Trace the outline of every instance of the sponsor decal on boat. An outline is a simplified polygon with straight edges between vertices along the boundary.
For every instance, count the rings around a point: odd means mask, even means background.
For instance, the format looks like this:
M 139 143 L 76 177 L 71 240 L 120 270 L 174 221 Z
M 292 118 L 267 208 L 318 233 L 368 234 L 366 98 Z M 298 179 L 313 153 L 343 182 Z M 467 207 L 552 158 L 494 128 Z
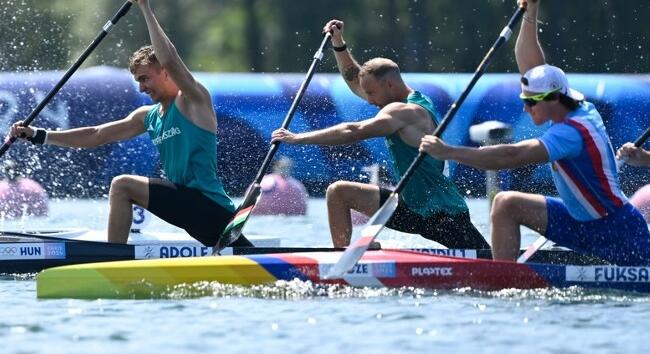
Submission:
M 144 245 L 140 246 L 135 246 L 135 259 L 142 259 L 165 258 L 192 257 L 196 257 L 212 255 L 212 247 L 208 247 L 192 245 L 167 245 L 163 246 L 159 245 Z
M 66 254 L 64 243 L 21 243 L 19 244 L 8 244 L 0 246 L 0 260 L 22 260 L 45 259 L 64 259 Z
M 441 276 L 445 277 L 448 276 L 453 276 L 453 267 L 411 267 L 411 276 Z
M 362 277 L 385 278 L 396 278 L 396 266 L 394 262 L 368 263 L 356 263 L 349 271 L 345 273 L 343 277 L 347 279 L 349 278 Z M 329 274 L 330 269 L 335 265 L 332 264 L 321 264 L 319 267 L 319 271 L 321 275 L 325 274 Z
M 623 283 L 627 282 L 638 283 L 645 283 L 650 282 L 650 267 L 631 267 L 609 266 L 567 266 L 565 275 L 566 281 L 581 282 L 612 282 Z
M 428 254 L 435 255 L 447 256 L 467 258 L 475 259 L 478 257 L 476 249 L 444 249 L 422 248 L 414 248 L 409 250 L 411 251 Z
M 63 243 L 45 243 L 44 246 L 44 253 L 45 259 L 65 259 L 66 257 L 66 251 L 65 244 Z

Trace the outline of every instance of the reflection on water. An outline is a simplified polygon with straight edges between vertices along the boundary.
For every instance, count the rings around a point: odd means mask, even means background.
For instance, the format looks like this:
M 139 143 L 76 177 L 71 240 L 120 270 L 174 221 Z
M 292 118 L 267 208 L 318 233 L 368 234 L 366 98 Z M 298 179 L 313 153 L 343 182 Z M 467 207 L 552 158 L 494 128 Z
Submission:
M 170 298 L 180 298 L 213 296 L 224 297 L 245 297 L 282 300 L 295 300 L 315 298 L 364 298 L 388 296 L 411 297 L 418 297 L 425 294 L 428 290 L 411 287 L 393 288 L 355 288 L 350 286 L 314 284 L 310 281 L 303 281 L 296 279 L 290 281 L 277 281 L 273 284 L 248 286 L 221 284 L 217 282 L 204 282 L 174 286 L 166 295 Z
M 248 286 L 225 284 L 214 282 L 204 282 L 176 285 L 159 295 L 163 298 L 176 299 L 207 297 L 241 297 L 282 300 L 294 300 L 318 298 L 342 299 L 351 298 L 396 297 L 408 297 L 412 298 L 435 297 L 442 294 L 506 300 L 512 301 L 531 300 L 543 300 L 558 304 L 599 303 L 609 302 L 624 303 L 650 303 L 650 295 L 610 290 L 596 290 L 584 289 L 576 286 L 562 289 L 553 288 L 535 289 L 508 289 L 497 291 L 483 291 L 466 288 L 447 290 L 424 289 L 415 287 L 383 288 L 364 287 L 360 288 L 340 285 L 315 284 L 310 281 L 304 281 L 295 279 L 291 281 L 277 281 L 273 284 Z

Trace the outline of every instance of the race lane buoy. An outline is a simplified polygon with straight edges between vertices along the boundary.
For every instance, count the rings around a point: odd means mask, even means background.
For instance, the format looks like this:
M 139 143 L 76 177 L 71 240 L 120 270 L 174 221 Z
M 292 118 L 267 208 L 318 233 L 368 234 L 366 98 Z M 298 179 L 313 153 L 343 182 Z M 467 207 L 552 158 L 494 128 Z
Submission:
M 281 156 L 273 165 L 273 173 L 265 175 L 260 183 L 261 189 L 261 195 L 252 213 L 259 215 L 305 215 L 307 211 L 307 206 L 308 194 L 303 184 L 299 181 L 291 176 L 293 163 L 291 159 L 285 156 Z
M 38 217 L 47 216 L 48 212 L 48 195 L 41 185 L 35 181 L 27 178 L 17 178 L 12 180 L 6 180 L 0 181 L 0 214 L 8 218 L 15 218 L 25 216 L 36 216 Z
M 260 199 L 253 210 L 253 214 L 262 215 L 305 215 L 307 211 L 307 205 L 308 195 L 304 186 L 301 182 L 290 176 L 285 177 L 276 173 L 272 173 L 264 176 L 261 182 L 261 194 Z

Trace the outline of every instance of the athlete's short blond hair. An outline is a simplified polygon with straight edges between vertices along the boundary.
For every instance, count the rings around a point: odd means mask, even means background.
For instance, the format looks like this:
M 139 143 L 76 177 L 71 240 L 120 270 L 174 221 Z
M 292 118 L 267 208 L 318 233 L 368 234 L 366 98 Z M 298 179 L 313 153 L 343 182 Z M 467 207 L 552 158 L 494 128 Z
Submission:
M 377 79 L 382 79 L 388 75 L 400 77 L 400 70 L 397 64 L 393 61 L 389 59 L 385 58 L 374 58 L 365 62 L 361 67 L 359 74 L 360 78 L 367 75 L 371 75 Z

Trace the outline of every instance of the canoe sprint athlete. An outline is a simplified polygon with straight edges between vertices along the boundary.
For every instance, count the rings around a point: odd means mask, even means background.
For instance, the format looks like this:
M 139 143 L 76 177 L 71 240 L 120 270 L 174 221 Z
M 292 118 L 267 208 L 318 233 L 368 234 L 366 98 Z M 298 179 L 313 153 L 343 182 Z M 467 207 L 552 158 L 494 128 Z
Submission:
M 381 108 L 374 118 L 356 122 L 342 123 L 329 128 L 305 133 L 295 134 L 285 129 L 273 131 L 272 140 L 295 144 L 339 145 L 352 143 L 376 137 L 384 137 L 392 158 L 393 175 L 399 179 L 417 155 L 420 141 L 423 136 L 434 131 L 437 121 L 431 100 L 421 93 L 412 89 L 403 82 L 397 63 L 385 58 L 374 58 L 360 66 L 348 50 L 342 34 L 345 23 L 338 20 L 330 20 L 322 30 L 332 32 L 332 44 L 338 67 L 346 83 L 354 93 L 368 102 Z M 398 208 L 386 226 L 400 231 L 419 234 L 450 248 L 463 248 L 486 249 L 489 245 L 471 222 L 467 205 L 454 184 L 443 175 L 444 161 L 427 157 L 400 196 Z M 370 216 L 374 214 L 389 196 L 392 191 L 375 185 L 339 180 L 328 187 L 326 195 L 331 236 L 335 248 L 349 245 L 352 231 L 351 208 Z
M 35 144 L 50 144 L 68 147 L 89 148 L 112 142 L 128 139 L 147 132 L 158 149 L 166 179 L 150 178 L 132 175 L 121 175 L 114 178 L 110 186 L 109 201 L 108 242 L 126 244 L 132 219 L 132 204 L 140 205 L 164 220 L 185 230 L 193 237 L 206 246 L 213 246 L 227 224 L 234 215 L 234 204 L 224 190 L 217 173 L 217 121 L 210 94 L 204 86 L 197 82 L 179 56 L 174 46 L 164 32 L 153 13 L 148 0 L 133 0 L 141 9 L 149 32 L 152 45 L 143 47 L 134 53 L 129 62 L 129 69 L 138 83 L 140 91 L 149 95 L 158 104 L 139 107 L 123 119 L 95 126 L 59 131 L 48 131 L 41 129 L 21 126 L 22 122 L 17 122 L 12 127 L 10 135 L 25 138 Z M 251 245 L 240 237 L 241 242 L 234 245 Z
M 592 103 L 585 101 L 582 94 L 570 88 L 564 72 L 558 68 L 547 64 L 537 36 L 538 1 L 520 0 L 522 6 L 527 6 L 515 48 L 518 67 L 523 76 L 521 82 L 524 110 L 530 114 L 534 123 L 538 126 L 550 121 L 550 127 L 540 138 L 527 140 L 518 143 L 497 145 L 479 148 L 448 146 L 440 139 L 427 135 L 422 141 L 421 150 L 437 158 L 454 160 L 473 167 L 489 170 L 509 169 L 526 165 L 550 162 L 554 182 L 560 198 L 510 191 L 496 194 L 491 215 L 493 257 L 502 260 L 515 260 L 520 252 L 520 224 L 536 231 L 557 244 L 580 252 L 594 255 L 618 265 L 650 265 L 650 236 L 647 225 L 639 211 L 630 204 L 620 189 L 613 149 L 600 115 Z

